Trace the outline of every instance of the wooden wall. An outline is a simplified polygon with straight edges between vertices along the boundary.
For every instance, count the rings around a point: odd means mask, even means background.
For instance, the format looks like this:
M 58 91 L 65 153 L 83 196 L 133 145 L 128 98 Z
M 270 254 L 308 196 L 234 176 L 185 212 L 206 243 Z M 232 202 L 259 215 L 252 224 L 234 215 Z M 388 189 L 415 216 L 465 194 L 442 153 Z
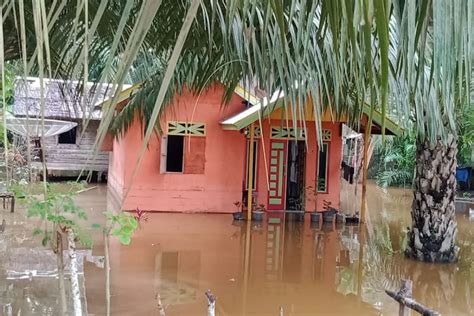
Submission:
M 84 134 L 80 139 L 83 129 L 81 120 L 78 123 L 76 144 L 58 144 L 58 136 L 46 138 L 43 144 L 46 150 L 45 154 L 45 158 L 47 165 L 49 175 L 56 176 L 71 176 L 78 175 L 81 170 L 87 170 L 103 172 L 107 172 L 109 160 L 109 152 L 103 151 L 99 151 L 94 161 L 92 161 L 93 155 L 93 146 L 96 138 L 99 121 L 92 121 L 91 119 Z

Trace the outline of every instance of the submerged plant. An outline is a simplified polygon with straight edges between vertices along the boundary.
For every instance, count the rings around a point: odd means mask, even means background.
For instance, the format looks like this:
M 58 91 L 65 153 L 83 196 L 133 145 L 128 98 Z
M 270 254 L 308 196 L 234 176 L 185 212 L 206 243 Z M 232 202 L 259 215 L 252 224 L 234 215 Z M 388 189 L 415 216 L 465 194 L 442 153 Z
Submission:
M 241 212 L 241 210 L 242 202 L 240 201 L 236 201 L 233 203 L 237 210 L 237 212 Z
M 104 214 L 107 219 L 107 223 L 104 229 L 106 235 L 111 235 L 119 238 L 121 244 L 125 245 L 129 245 L 131 241 L 131 237 L 137 228 L 139 221 L 133 216 L 127 213 L 114 214 L 110 212 L 105 212 Z
M 74 198 L 80 190 L 84 188 L 84 184 L 73 182 L 69 184 L 69 190 L 64 191 L 57 185 L 46 183 L 46 190 L 43 195 L 36 195 L 21 191 L 20 187 L 15 188 L 17 196 L 22 196 L 27 197 L 23 200 L 27 210 L 27 217 L 41 219 L 43 225 L 34 229 L 33 236 L 41 236 L 41 242 L 44 247 L 49 246 L 57 255 L 58 272 L 59 278 L 58 277 L 61 307 L 63 314 L 67 313 L 67 303 L 65 294 L 64 275 L 63 248 L 63 236 L 66 235 L 68 252 L 70 260 L 71 284 L 71 289 L 73 301 L 74 315 L 82 315 L 82 307 L 78 277 L 78 265 L 76 253 L 76 242 L 80 242 L 83 246 L 92 247 L 92 241 L 89 235 L 84 231 L 79 223 L 82 220 L 87 220 L 87 214 L 79 207 L 75 203 Z
M 141 210 L 137 207 L 135 210 L 135 212 L 134 216 L 137 221 L 139 225 L 144 222 L 147 222 L 148 220 L 148 216 L 145 214 L 148 212 Z

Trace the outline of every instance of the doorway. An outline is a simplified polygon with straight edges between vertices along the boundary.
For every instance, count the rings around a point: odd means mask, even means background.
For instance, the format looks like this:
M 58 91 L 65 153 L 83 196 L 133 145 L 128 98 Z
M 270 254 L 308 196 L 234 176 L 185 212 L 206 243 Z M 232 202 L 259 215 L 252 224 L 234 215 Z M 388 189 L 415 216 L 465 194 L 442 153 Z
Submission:
M 306 145 L 304 141 L 288 140 L 288 147 L 287 170 L 286 210 L 299 211 L 304 210 L 305 205 L 305 171 L 306 149 Z
M 269 166 L 270 170 L 269 175 L 269 183 L 270 189 L 268 199 L 268 210 L 304 210 L 305 174 L 306 150 L 306 145 L 304 141 L 276 139 L 271 139 L 270 148 Z

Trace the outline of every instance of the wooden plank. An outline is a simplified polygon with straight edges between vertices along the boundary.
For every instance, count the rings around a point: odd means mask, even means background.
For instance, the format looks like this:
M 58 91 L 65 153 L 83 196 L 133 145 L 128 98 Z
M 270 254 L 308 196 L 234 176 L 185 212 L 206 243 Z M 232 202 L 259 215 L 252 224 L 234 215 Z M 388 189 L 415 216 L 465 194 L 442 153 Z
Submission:
M 84 169 L 86 170 L 99 171 L 104 171 L 104 172 L 108 171 L 108 165 L 103 164 L 101 165 L 90 165 L 80 164 L 60 163 L 48 163 L 46 164 L 48 171 L 80 171 Z M 33 169 L 41 170 L 42 168 L 40 163 L 31 164 Z
M 248 193 L 247 202 L 247 220 L 250 221 L 252 217 L 253 195 L 253 188 L 252 188 L 254 172 L 253 168 L 254 166 L 254 149 L 255 151 L 254 144 L 255 131 L 254 124 L 253 122 L 250 126 L 250 143 L 249 148 L 248 171 L 248 178 L 247 195 Z
M 206 146 L 206 137 L 189 137 L 185 137 L 186 143 L 185 141 L 184 166 L 184 174 L 204 174 L 205 170 L 205 166 L 206 158 L 205 154 Z
M 79 138 L 82 132 L 80 123 L 79 123 L 77 144 L 58 144 L 58 137 L 54 137 L 46 138 L 43 143 L 45 148 L 45 160 L 48 171 L 73 171 L 90 170 L 94 171 L 105 172 L 108 170 L 109 156 L 109 152 L 100 152 L 94 157 L 94 144 L 96 139 L 99 122 L 91 121 L 80 139 Z

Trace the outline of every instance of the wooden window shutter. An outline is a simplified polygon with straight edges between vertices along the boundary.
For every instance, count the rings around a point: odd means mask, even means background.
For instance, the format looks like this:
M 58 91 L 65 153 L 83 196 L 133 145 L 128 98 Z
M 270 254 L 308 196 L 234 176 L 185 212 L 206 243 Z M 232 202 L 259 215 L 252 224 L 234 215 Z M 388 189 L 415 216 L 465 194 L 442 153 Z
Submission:
M 206 137 L 185 137 L 184 160 L 184 174 L 204 174 L 205 168 L 206 156 L 205 158 Z
M 167 157 L 167 136 L 162 136 L 161 138 L 160 161 L 160 173 L 166 173 Z

